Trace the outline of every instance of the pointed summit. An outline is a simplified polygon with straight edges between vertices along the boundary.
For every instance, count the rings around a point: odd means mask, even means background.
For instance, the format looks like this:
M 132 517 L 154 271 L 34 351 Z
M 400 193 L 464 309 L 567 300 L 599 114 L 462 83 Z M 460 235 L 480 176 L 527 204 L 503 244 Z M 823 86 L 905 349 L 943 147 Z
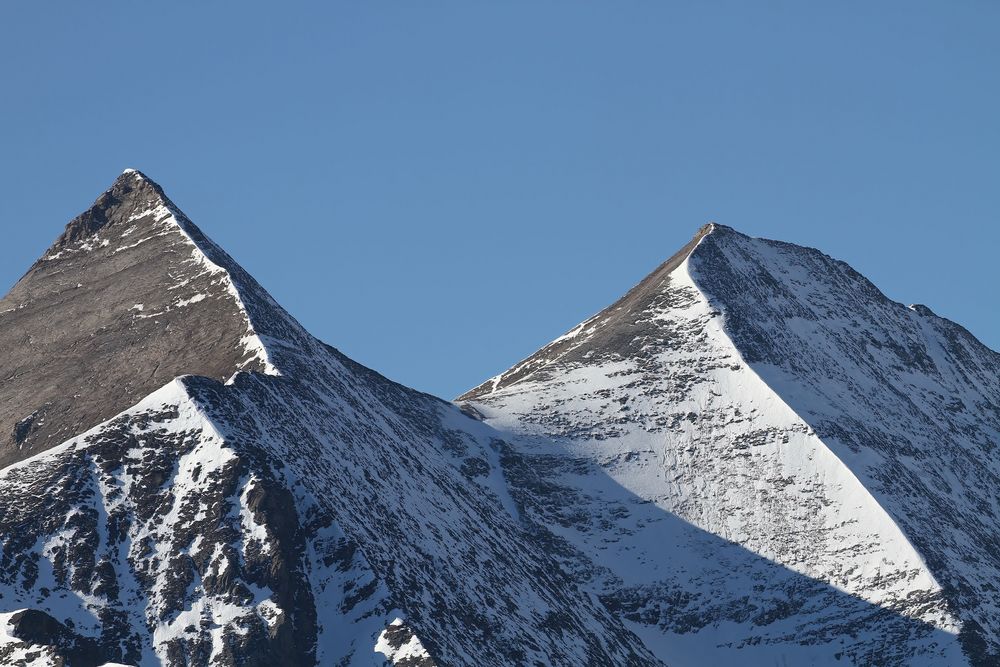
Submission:
M 211 241 L 167 198 L 160 186 L 137 170 L 126 170 L 86 211 L 72 220 L 58 239 L 0 303 L 0 348 L 6 352 L 0 374 L 0 465 L 6 465 L 53 446 L 119 412 L 178 375 L 193 374 L 225 380 L 238 371 L 279 372 L 266 338 L 273 347 L 292 349 L 307 343 L 308 336 L 235 261 Z
M 683 297 L 672 288 L 671 276 L 688 258 L 705 237 L 721 231 L 739 234 L 730 228 L 712 222 L 701 227 L 692 239 L 617 301 L 569 331 L 507 371 L 485 382 L 459 397 L 459 401 L 475 399 L 528 379 L 536 373 L 546 374 L 559 372 L 565 367 L 600 358 L 619 359 L 636 355 L 656 340 L 658 324 L 652 315 L 655 311 L 667 308 Z
M 140 172 L 133 169 L 126 169 L 114 182 L 111 187 L 100 196 L 88 210 L 82 213 L 69 222 L 61 236 L 56 240 L 48 254 L 56 253 L 97 233 L 109 225 L 118 224 L 128 221 L 159 206 L 165 206 L 169 204 L 160 186 Z

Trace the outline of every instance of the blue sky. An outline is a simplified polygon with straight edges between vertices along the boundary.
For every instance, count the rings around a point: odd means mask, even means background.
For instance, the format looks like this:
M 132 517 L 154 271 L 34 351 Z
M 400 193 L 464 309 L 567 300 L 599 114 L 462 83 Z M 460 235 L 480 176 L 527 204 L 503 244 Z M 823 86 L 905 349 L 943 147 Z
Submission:
M 970 0 L 955 2 L 475 2 L 191 3 L 3 3 L 0 12 L 0 280 L 6 291 L 46 247 L 126 166 L 144 170 L 316 335 L 395 380 L 449 398 L 504 369 L 609 303 L 687 241 L 704 222 L 717 221 L 751 234 L 811 245 L 848 262 L 900 302 L 921 302 L 963 324 L 994 349 L 1000 348 L 1000 74 L 1000 3 Z

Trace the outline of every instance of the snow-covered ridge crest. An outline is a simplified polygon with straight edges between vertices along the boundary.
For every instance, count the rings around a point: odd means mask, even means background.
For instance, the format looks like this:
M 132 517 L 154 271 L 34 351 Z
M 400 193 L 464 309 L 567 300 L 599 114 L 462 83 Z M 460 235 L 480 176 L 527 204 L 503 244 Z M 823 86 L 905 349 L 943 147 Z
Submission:
M 253 607 L 235 604 L 224 596 L 197 587 L 190 592 L 192 608 L 167 621 L 176 602 L 175 558 L 198 550 L 174 541 L 188 529 L 192 506 L 199 503 L 210 479 L 231 464 L 236 455 L 186 390 L 183 377 L 172 380 L 125 411 L 58 446 L 0 471 L 0 484 L 14 499 L 42 492 L 50 497 L 44 509 L 69 509 L 62 527 L 39 535 L 33 551 L 45 566 L 41 575 L 18 581 L 25 554 L 16 554 L 0 587 L 6 605 L 17 599 L 27 607 L 58 611 L 61 632 L 76 634 L 76 643 L 96 644 L 95 638 L 106 632 L 120 632 L 134 664 L 154 664 L 166 659 L 172 643 L 185 637 L 184 627 L 210 617 L 216 628 L 208 639 L 213 657 L 224 649 L 223 631 L 231 631 Z M 155 490 L 156 474 L 170 476 L 169 511 L 152 513 L 136 508 L 143 496 Z M 92 562 L 116 569 L 112 587 L 80 583 Z M 97 551 L 86 558 L 77 554 L 70 565 L 64 565 L 65 554 L 89 547 Z M 61 592 L 62 603 L 47 599 L 52 589 L 71 588 L 69 581 L 77 581 L 75 590 Z M 227 568 L 226 555 L 217 553 L 211 566 L 219 574 Z M 3 507 L 7 513 L 34 513 L 14 500 Z M 126 437 L 132 446 L 106 448 L 112 440 Z M 168 442 L 179 449 L 162 451 L 152 442 Z M 104 581 L 109 573 L 99 569 L 89 576 Z M 207 542 L 207 534 L 194 543 Z
M 696 281 L 715 306 L 725 311 L 727 334 L 759 376 L 791 405 L 891 516 L 941 584 L 948 601 L 962 621 L 961 638 L 965 650 L 977 664 L 995 664 L 1000 658 L 1000 607 L 991 593 L 1000 577 L 998 561 L 996 495 L 1000 466 L 994 454 L 1000 435 L 1000 356 L 959 325 L 937 316 L 925 306 L 908 307 L 889 298 L 847 264 L 810 248 L 730 233 L 702 247 L 696 257 Z
M 273 511 L 269 506 L 298 485 L 274 472 L 282 467 L 268 452 L 229 441 L 187 384 L 205 379 L 179 376 L 132 407 L 63 444 L 0 471 L 0 521 L 20 521 L 30 535 L 5 533 L 0 540 L 6 568 L 0 573 L 0 609 L 25 608 L 57 629 L 36 637 L 12 636 L 0 626 L 0 663 L 26 652 L 53 653 L 54 666 L 80 648 L 133 665 L 233 664 L 233 654 L 264 656 L 264 664 L 347 664 L 355 645 L 360 644 L 353 667 L 380 667 L 382 663 L 370 650 L 392 617 L 379 611 L 386 590 L 374 579 L 363 557 L 320 509 L 299 504 Z M 304 549 L 313 562 L 304 572 L 289 552 L 289 540 L 297 540 L 302 528 L 288 529 L 307 513 L 325 526 Z M 303 605 L 326 609 L 317 625 L 322 636 L 298 635 L 292 626 L 311 622 Z M 295 646 L 278 656 L 270 642 Z M 0 613 L 0 625 L 11 615 Z
M 832 465 L 835 469 L 832 475 L 855 499 L 863 509 L 859 514 L 861 524 L 886 539 L 886 544 L 882 549 L 882 559 L 892 561 L 897 567 L 920 570 L 924 580 L 918 584 L 939 594 L 943 589 L 927 567 L 924 556 L 919 553 L 901 528 L 866 486 L 823 440 L 813 432 L 810 439 L 815 446 L 821 465 Z M 727 332 L 725 307 L 715 302 L 699 285 L 698 272 L 692 265 L 691 256 L 710 234 L 716 233 L 719 227 L 716 223 L 710 223 L 707 231 L 684 261 L 672 274 L 679 283 L 695 290 L 706 303 L 719 308 L 721 315 L 713 320 L 712 333 L 721 343 L 729 348 L 729 354 L 736 358 L 752 379 L 750 384 L 767 395 L 767 402 L 791 417 L 791 422 L 809 429 L 805 416 L 799 414 L 754 370 Z M 948 618 L 943 624 L 943 629 L 957 633 L 959 622 L 954 618 Z M 845 588 L 845 592 L 856 594 L 860 591 Z M 894 556 L 887 559 L 886 550 L 894 552 Z M 815 572 L 802 572 L 811 576 L 823 575 Z M 723 233 L 738 233 L 727 227 Z M 835 586 L 839 586 L 838 582 L 830 582 Z M 859 592 L 864 597 L 864 590 Z
M 183 384 L 183 376 L 171 380 L 145 397 L 136 404 L 56 446 L 0 469 L 0 483 L 16 480 L 25 470 L 33 467 L 40 463 L 52 461 L 50 457 L 57 457 L 65 452 L 86 446 L 87 439 L 102 431 L 109 423 L 128 415 L 158 409 L 164 406 L 185 404 L 189 406 L 187 414 L 196 420 L 200 427 L 210 429 L 217 438 L 218 433 L 205 416 L 193 403 Z M 171 425 L 170 429 L 177 429 L 180 422 Z

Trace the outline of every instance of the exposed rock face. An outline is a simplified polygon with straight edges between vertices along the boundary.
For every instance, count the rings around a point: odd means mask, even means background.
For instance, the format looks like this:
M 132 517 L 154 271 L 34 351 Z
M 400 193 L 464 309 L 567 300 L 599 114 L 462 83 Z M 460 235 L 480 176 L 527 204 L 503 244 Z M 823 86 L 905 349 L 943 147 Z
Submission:
M 1000 358 L 961 328 L 924 308 L 893 303 L 847 265 L 810 249 L 748 237 L 714 224 L 617 303 L 459 400 L 507 435 L 512 454 L 506 471 L 525 510 L 585 557 L 578 579 L 624 615 L 659 656 L 676 664 L 834 663 L 846 658 L 860 664 L 999 664 L 1000 617 L 994 594 L 1000 578 L 997 444 L 1000 439 Z
M 53 247 L 37 262 L 0 303 L 0 465 L 7 465 L 48 449 L 117 414 L 178 375 L 197 374 L 224 380 L 238 370 L 265 370 L 266 363 L 255 335 L 233 294 L 233 277 L 210 259 L 215 250 L 151 180 L 131 169 L 118 178 L 90 209 L 71 221 Z
M 0 650 L 16 661 L 33 652 L 56 665 L 84 645 L 104 660 L 133 665 L 359 665 L 660 664 L 656 657 L 602 603 L 580 589 L 519 519 L 500 470 L 501 442 L 494 431 L 445 402 L 392 383 L 309 336 L 242 269 L 198 231 L 146 177 L 130 171 L 65 233 L 4 301 L 12 310 L 0 317 L 3 340 L 31 340 L 4 358 L 3 410 L 14 442 L 6 446 L 8 466 L 0 472 L 0 612 L 29 611 L 41 632 L 0 632 Z M 76 356 L 72 364 L 51 356 L 64 348 Z

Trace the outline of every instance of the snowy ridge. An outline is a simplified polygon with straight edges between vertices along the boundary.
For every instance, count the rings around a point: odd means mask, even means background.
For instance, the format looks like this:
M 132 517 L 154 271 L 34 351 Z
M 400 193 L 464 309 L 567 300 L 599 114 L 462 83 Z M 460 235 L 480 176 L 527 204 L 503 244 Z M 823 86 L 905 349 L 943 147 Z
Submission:
M 1 473 L 0 526 L 20 525 L 25 529 L 3 536 L 0 605 L 35 609 L 102 649 L 104 658 L 131 664 L 237 664 L 240 655 L 259 655 L 290 664 L 382 665 L 376 646 L 393 645 L 395 664 L 437 664 L 430 651 L 449 664 L 499 664 L 543 660 L 565 665 L 609 661 L 625 664 L 657 664 L 632 634 L 557 573 L 558 569 L 507 512 L 492 432 L 441 401 L 398 387 L 329 353 L 301 385 L 287 375 L 239 374 L 227 385 L 203 378 L 180 378 L 93 430 Z M 390 624 L 397 617 L 406 618 L 407 639 L 396 646 L 401 631 Z M 441 614 L 455 608 L 465 609 L 471 620 Z M 550 635 L 540 624 L 559 622 L 559 636 Z
M 698 280 L 727 313 L 727 329 L 765 381 L 783 395 L 872 493 L 917 548 L 944 589 L 950 608 L 962 619 L 961 640 L 966 654 L 979 665 L 1000 661 L 1000 611 L 991 592 L 1000 574 L 996 488 L 1000 477 L 1000 467 L 992 454 L 1000 438 L 1000 357 L 959 326 L 936 316 L 924 305 L 911 309 L 892 301 L 850 267 L 813 250 L 747 237 L 731 232 L 698 255 Z M 734 292 L 733 284 L 746 286 Z
M 749 396 L 746 412 L 762 415 L 768 426 L 797 434 L 778 446 L 779 467 L 797 478 L 818 471 L 823 484 L 834 489 L 836 494 L 828 499 L 832 508 L 851 507 L 851 526 L 847 534 L 831 533 L 829 540 L 846 544 L 872 539 L 879 541 L 872 551 L 856 561 L 852 556 L 846 569 L 860 571 L 859 579 L 844 583 L 831 577 L 830 585 L 877 604 L 886 602 L 886 592 L 873 585 L 872 580 L 897 571 L 911 571 L 910 578 L 891 594 L 900 595 L 916 587 L 938 595 L 942 588 L 927 569 L 922 556 L 917 552 L 899 527 L 868 490 L 830 449 L 788 404 L 763 381 L 745 360 L 725 331 L 725 316 L 711 317 L 709 300 L 690 275 L 689 261 L 685 261 L 673 274 L 677 284 L 697 291 L 704 316 L 710 317 L 706 332 L 710 338 L 712 348 L 724 349 L 727 355 L 737 360 L 740 370 L 733 372 L 732 367 L 713 369 L 713 383 L 722 390 L 723 396 Z M 824 579 L 835 565 L 831 563 L 803 563 L 795 561 L 781 564 L 808 576 Z M 946 631 L 957 633 L 958 622 L 947 613 L 937 617 L 930 617 L 927 621 Z M 843 521 L 844 515 L 841 511 L 831 511 L 822 518 L 824 528 L 830 530 Z M 758 553 L 778 562 L 782 561 L 782 550 L 770 552 L 766 549 Z M 707 394 L 693 397 L 692 406 L 711 400 Z M 723 525 L 710 532 L 731 539 Z M 760 428 L 762 424 L 755 419 L 754 427 Z
M 104 656 L 130 664 L 173 664 L 180 660 L 211 664 L 231 664 L 240 645 L 268 656 L 267 637 L 288 633 L 294 600 L 258 569 L 280 563 L 281 531 L 273 521 L 287 522 L 287 517 L 261 515 L 256 503 L 272 479 L 260 479 L 245 471 L 246 464 L 192 399 L 182 380 L 175 380 L 117 417 L 68 442 L 0 472 L 0 485 L 9 496 L 0 504 L 0 518 L 29 521 L 34 535 L 7 536 L 3 541 L 5 563 L 0 604 L 40 608 L 70 634 L 103 646 Z M 353 622 L 368 628 L 366 644 L 371 647 L 388 618 L 379 623 L 377 609 L 368 606 L 368 616 L 345 620 L 334 606 L 322 618 L 330 630 L 342 635 Z M 354 556 L 354 577 L 373 581 L 363 560 Z M 39 523 L 36 517 L 42 502 L 54 515 Z M 379 665 L 378 660 L 354 660 L 351 665 Z M 314 539 L 321 540 L 337 527 L 331 524 Z M 324 658 L 336 662 L 345 656 L 326 653 Z M 324 569 L 317 566 L 309 575 L 320 577 Z M 330 587 L 326 598 L 335 601 Z

